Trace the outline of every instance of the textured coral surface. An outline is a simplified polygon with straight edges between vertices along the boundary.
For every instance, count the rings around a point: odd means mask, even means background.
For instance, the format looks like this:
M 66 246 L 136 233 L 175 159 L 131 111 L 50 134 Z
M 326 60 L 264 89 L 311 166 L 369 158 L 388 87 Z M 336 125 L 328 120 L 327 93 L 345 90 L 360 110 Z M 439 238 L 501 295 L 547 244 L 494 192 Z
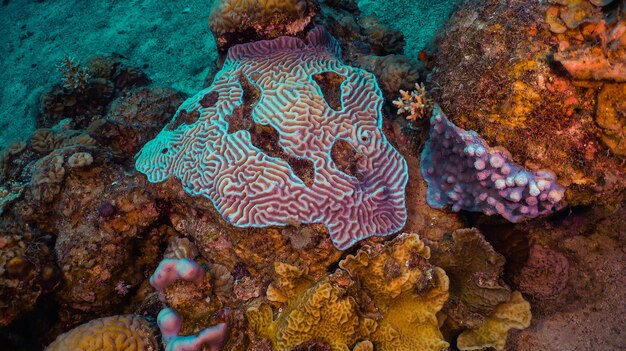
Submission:
M 227 221 L 235 225 L 256 227 L 297 223 L 321 223 L 327 226 L 334 243 L 340 249 L 348 248 L 361 239 L 374 235 L 387 235 L 400 229 L 405 223 L 404 191 L 407 180 L 407 165 L 403 158 L 387 141 L 381 129 L 381 93 L 372 74 L 342 64 L 337 57 L 339 49 L 334 39 L 319 27 L 309 32 L 307 45 L 299 39 L 288 37 L 237 46 L 230 49 L 224 67 L 216 77 L 214 84 L 184 103 L 168 126 L 137 155 L 136 167 L 152 182 L 160 182 L 171 176 L 179 177 L 188 193 L 208 197 Z M 249 108 L 253 123 L 262 129 L 278 134 L 278 150 L 262 150 L 255 146 L 254 134 L 247 130 L 237 130 L 238 109 Z M 341 106 L 336 110 L 331 107 L 312 75 L 329 72 L 344 76 L 341 86 Z M 330 153 L 340 142 L 346 142 L 358 159 L 355 170 L 341 170 Z M 289 158 L 313 164 L 312 180 L 295 174 Z M 245 107 L 252 86 L 259 91 L 256 104 Z
M 97 319 L 93 320 L 74 329 L 67 333 L 61 335 L 51 344 L 46 349 L 46 351 L 66 351 L 70 350 L 77 351 L 155 351 L 159 350 L 155 335 L 149 325 L 143 317 L 134 315 L 122 315 Z
M 527 218 L 533 218 L 563 208 L 564 189 L 556 182 L 555 175 L 548 171 L 530 172 L 512 161 L 506 150 L 492 148 L 473 131 L 465 131 L 451 123 L 439 108 L 435 108 L 431 121 L 429 137 L 422 152 L 421 163 L 422 174 L 428 184 L 427 200 L 430 205 L 438 209 L 450 203 L 453 211 L 465 210 L 482 212 L 488 215 L 499 214 L 510 221 L 517 222 Z

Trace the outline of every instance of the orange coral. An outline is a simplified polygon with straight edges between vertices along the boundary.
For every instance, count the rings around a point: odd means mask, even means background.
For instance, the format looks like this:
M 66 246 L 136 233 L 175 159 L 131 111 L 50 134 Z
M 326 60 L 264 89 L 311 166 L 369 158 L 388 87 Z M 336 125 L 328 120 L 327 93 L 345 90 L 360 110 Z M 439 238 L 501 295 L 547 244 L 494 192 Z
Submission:
M 400 90 L 401 97 L 392 102 L 398 109 L 397 114 L 405 114 L 408 120 L 415 120 L 430 116 L 433 109 L 433 103 L 428 99 L 424 84 L 415 83 L 415 89 L 409 93 L 408 91 Z

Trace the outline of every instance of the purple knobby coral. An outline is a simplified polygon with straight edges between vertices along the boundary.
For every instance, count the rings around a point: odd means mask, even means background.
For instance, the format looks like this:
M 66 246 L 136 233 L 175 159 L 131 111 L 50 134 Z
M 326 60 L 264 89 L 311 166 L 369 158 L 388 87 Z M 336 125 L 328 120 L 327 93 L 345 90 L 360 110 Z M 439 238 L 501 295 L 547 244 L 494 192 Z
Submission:
M 388 235 L 400 230 L 406 221 L 405 194 L 408 172 L 406 161 L 387 141 L 381 129 L 382 94 L 372 73 L 342 64 L 338 43 L 322 27 L 315 27 L 307 36 L 307 43 L 297 38 L 285 37 L 234 46 L 230 49 L 222 70 L 218 72 L 212 85 L 187 101 L 180 107 L 173 120 L 155 139 L 147 143 L 137 156 L 136 168 L 152 182 L 160 182 L 171 176 L 179 178 L 188 193 L 208 197 L 227 221 L 239 227 L 260 227 L 298 223 L 321 223 L 327 226 L 334 244 L 338 249 L 346 249 L 361 239 L 374 235 Z M 286 157 L 312 164 L 314 170 L 311 183 L 307 184 L 296 174 L 288 162 L 253 145 L 250 130 L 232 128 L 242 121 L 241 108 L 249 108 L 253 123 L 263 129 L 274 129 L 278 136 L 278 146 Z M 346 173 L 334 162 L 331 152 L 335 144 L 349 145 L 358 156 L 355 174 Z M 328 73 L 343 78 L 338 90 L 340 105 L 330 105 L 315 77 Z M 250 87 L 257 92 L 256 101 L 248 107 L 244 99 Z
M 533 218 L 560 209 L 564 206 L 564 189 L 556 181 L 555 175 L 548 171 L 531 172 L 514 163 L 506 150 L 489 147 L 474 131 L 466 131 L 456 126 L 445 117 L 440 108 L 436 106 L 430 121 L 431 125 L 428 139 L 421 155 L 421 172 L 428 184 L 427 201 L 432 208 L 441 208 L 447 205 L 452 205 L 452 210 L 456 212 L 462 209 L 467 211 L 482 212 L 488 215 L 499 214 L 511 222 L 518 222 L 527 218 Z

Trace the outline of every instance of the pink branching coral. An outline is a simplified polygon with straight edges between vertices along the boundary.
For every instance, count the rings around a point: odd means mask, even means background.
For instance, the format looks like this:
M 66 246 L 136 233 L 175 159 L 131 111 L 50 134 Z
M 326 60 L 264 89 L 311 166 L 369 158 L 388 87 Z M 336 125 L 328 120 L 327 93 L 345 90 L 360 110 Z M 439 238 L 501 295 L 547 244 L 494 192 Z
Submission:
M 179 259 L 167 258 L 162 260 L 150 279 L 150 284 L 158 291 L 162 291 L 174 282 L 178 280 L 183 280 L 192 282 L 198 285 L 202 283 L 206 271 L 198 264 L 192 260 L 187 258 Z
M 424 84 L 415 83 L 415 89 L 409 93 L 408 91 L 400 90 L 401 97 L 392 102 L 398 108 L 397 115 L 404 114 L 408 120 L 417 120 L 428 116 L 432 113 L 433 107 L 433 103 L 428 99 Z
M 164 343 L 166 344 L 166 351 L 197 351 L 201 350 L 205 347 L 212 351 L 218 351 L 223 343 L 227 330 L 227 325 L 223 323 L 204 329 L 198 335 L 182 336 L 178 336 L 182 325 L 182 319 L 174 309 L 170 308 L 163 308 L 157 316 L 157 323 L 162 334 Z M 167 258 L 162 260 L 150 279 L 150 283 L 157 291 L 161 292 L 169 286 L 179 280 L 183 280 L 191 282 L 197 285 L 202 284 L 206 271 L 199 264 L 189 258 L 177 259 Z

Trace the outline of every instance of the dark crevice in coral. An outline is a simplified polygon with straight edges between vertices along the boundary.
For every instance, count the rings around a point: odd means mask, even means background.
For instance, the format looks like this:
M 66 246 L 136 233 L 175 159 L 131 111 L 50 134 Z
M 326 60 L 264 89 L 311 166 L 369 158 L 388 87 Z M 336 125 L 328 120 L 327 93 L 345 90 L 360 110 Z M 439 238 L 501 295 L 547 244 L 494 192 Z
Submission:
M 213 91 L 211 92 L 206 94 L 200 101 L 200 105 L 204 108 L 208 108 L 215 105 L 218 100 L 219 96 L 218 92 Z
M 315 171 L 313 163 L 309 160 L 295 157 L 286 154 L 283 149 L 279 144 L 279 133 L 272 126 L 255 124 L 251 131 L 250 130 L 253 145 L 269 156 L 282 159 L 288 163 L 295 175 L 303 181 L 307 187 L 313 185 Z
M 340 139 L 336 140 L 331 150 L 331 158 L 339 170 L 353 177 L 356 177 L 360 181 L 364 180 L 364 176 L 358 169 L 358 163 L 363 156 L 357 152 L 349 142 Z
M 564 221 L 571 217 L 588 214 L 594 209 L 590 206 L 581 205 L 577 206 L 567 207 L 561 211 L 557 212 L 549 217 L 550 222 L 555 225 L 561 225 L 563 221 Z
M 331 349 L 331 345 L 327 342 L 323 340 L 312 339 L 301 343 L 295 347 L 292 351 L 330 351 Z
M 52 332 L 53 326 L 58 323 L 59 304 L 52 298 L 52 295 L 40 296 L 40 297 L 34 309 L 13 322 L 9 327 L 0 328 L 0 344 L 3 345 L 3 350 L 36 351 L 44 349 L 45 345 L 49 344 L 56 335 Z
M 243 92 L 243 101 L 241 105 L 235 109 L 231 116 L 225 117 L 229 125 L 227 133 L 232 134 L 240 130 L 244 130 L 251 131 L 254 124 L 252 116 L 252 111 L 258 102 L 261 95 L 261 90 L 249 80 L 246 76 L 242 74 L 239 79 Z
M 179 127 L 184 124 L 188 125 L 192 124 L 196 122 L 200 116 L 200 112 L 196 111 L 187 112 L 186 110 L 181 110 L 175 120 L 173 121 L 164 128 L 167 130 L 175 130 Z
M 250 133 L 252 144 L 263 152 L 268 156 L 282 159 L 288 163 L 295 175 L 301 179 L 307 186 L 311 186 L 313 182 L 315 169 L 313 163 L 309 160 L 293 157 L 287 154 L 279 144 L 279 133 L 272 126 L 253 123 L 252 112 L 261 95 L 260 89 L 250 82 L 248 78 L 242 75 L 239 80 L 243 90 L 243 102 L 227 120 L 229 124 L 228 133 L 231 134 L 241 130 L 246 130 Z M 251 78 L 256 79 L 253 75 Z
M 341 110 L 342 106 L 341 105 L 341 84 L 345 81 L 346 77 L 333 72 L 325 72 L 321 73 L 312 75 L 313 80 L 317 83 L 327 104 L 333 109 L 337 111 Z
M 528 259 L 530 248 L 530 244 L 528 234 L 524 231 L 516 227 L 512 224 L 504 224 L 502 225 L 490 225 L 480 226 L 479 229 L 487 241 L 491 244 L 494 249 L 506 258 L 506 262 L 504 268 L 504 280 L 511 285 L 511 278 L 519 273 L 526 263 Z

